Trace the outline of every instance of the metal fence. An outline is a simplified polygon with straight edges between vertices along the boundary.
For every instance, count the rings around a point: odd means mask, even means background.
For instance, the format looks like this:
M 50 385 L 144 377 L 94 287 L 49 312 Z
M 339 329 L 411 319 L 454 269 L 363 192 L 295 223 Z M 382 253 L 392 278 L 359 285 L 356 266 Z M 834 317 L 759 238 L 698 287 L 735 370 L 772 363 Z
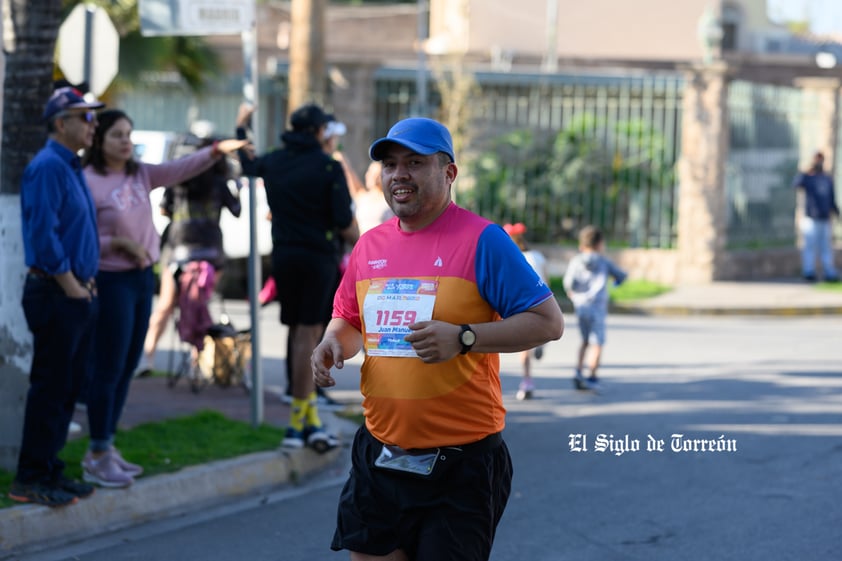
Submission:
M 460 172 L 453 196 L 458 203 L 498 223 L 522 221 L 528 225 L 530 240 L 536 243 L 569 243 L 586 223 L 602 226 L 611 245 L 623 247 L 674 248 L 676 237 L 677 181 L 675 164 L 680 155 L 683 77 L 676 74 L 556 75 L 490 72 L 477 72 L 460 76 L 473 82 L 459 99 L 445 73 L 427 74 L 430 115 L 444 121 L 455 132 Z M 818 130 L 818 102 L 814 94 L 794 88 L 735 81 L 728 86 L 729 143 L 725 179 L 728 247 L 737 249 L 793 245 L 795 194 L 790 186 L 801 156 L 811 149 Z M 136 128 L 184 130 L 195 117 L 214 121 L 223 135 L 232 132 L 241 86 L 240 82 L 220 83 L 204 98 L 192 98 L 177 85 L 163 85 L 127 93 L 120 102 L 134 119 Z M 416 70 L 384 67 L 376 72 L 371 116 L 375 135 L 383 135 L 395 121 L 413 114 L 418 106 Z M 285 121 L 286 76 L 261 80 L 262 139 L 267 149 L 276 143 Z M 842 181 L 842 165 L 836 165 L 837 185 Z M 842 154 L 842 134 L 837 152 Z
M 730 84 L 728 95 L 729 131 L 729 146 L 725 180 L 727 207 L 728 247 L 739 249 L 793 245 L 795 238 L 794 221 L 795 205 L 795 193 L 791 185 L 798 168 L 803 146 L 816 136 L 816 127 L 818 123 L 818 102 L 813 94 L 795 88 L 736 81 Z
M 631 247 L 673 247 L 675 242 L 676 177 L 674 167 L 679 154 L 683 77 L 676 75 L 558 75 L 499 73 L 474 73 L 471 78 L 476 83 L 459 102 L 468 105 L 468 123 L 452 122 L 453 106 L 441 107 L 445 98 L 454 104 L 453 84 L 440 79 L 430 84 L 432 115 L 443 120 L 458 133 L 460 176 L 455 191 L 456 202 L 498 223 L 521 221 L 528 224 L 531 240 L 538 243 L 558 243 L 573 240 L 577 231 L 586 224 L 600 225 L 612 245 Z M 407 70 L 384 69 L 377 75 L 375 131 L 409 114 L 415 103 L 415 76 Z

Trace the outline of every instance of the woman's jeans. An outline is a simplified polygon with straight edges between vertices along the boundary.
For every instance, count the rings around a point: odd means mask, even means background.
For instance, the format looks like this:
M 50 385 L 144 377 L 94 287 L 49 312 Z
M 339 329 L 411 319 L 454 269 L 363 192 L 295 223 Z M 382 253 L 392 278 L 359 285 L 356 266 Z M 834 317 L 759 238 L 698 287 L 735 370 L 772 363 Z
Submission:
M 92 451 L 106 451 L 113 441 L 127 396 L 131 380 L 140 358 L 148 326 L 155 283 L 152 268 L 148 268 L 119 272 L 100 271 L 97 276 L 100 305 L 100 311 L 96 338 L 95 365 L 88 389 L 87 407 Z
M 98 299 L 75 299 L 67 297 L 54 279 L 27 275 L 22 300 L 23 311 L 29 328 L 33 335 L 33 355 L 25 410 L 23 433 L 16 477 L 21 483 L 50 483 L 61 477 L 65 465 L 57 456 L 65 444 L 77 397 L 89 372 L 89 357 L 93 349 L 98 303 Z
M 817 255 L 821 261 L 824 280 L 838 279 L 838 275 L 834 267 L 833 260 L 832 233 L 830 220 L 819 220 L 804 216 L 800 222 L 800 227 L 803 238 L 802 257 L 802 274 L 806 277 L 816 277 L 815 265 Z

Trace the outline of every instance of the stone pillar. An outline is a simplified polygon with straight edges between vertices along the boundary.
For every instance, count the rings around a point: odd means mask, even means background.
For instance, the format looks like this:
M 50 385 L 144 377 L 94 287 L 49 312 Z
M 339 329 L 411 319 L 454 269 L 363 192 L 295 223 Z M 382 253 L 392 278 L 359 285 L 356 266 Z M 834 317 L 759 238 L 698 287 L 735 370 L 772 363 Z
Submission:
M 682 133 L 681 143 L 682 152 L 678 165 L 679 184 L 677 226 L 677 283 L 682 284 L 698 284 L 712 282 L 720 278 L 727 236 L 725 185 L 724 173 L 728 150 L 728 124 L 727 97 L 730 69 L 725 62 L 715 62 L 710 64 L 693 66 L 687 69 L 687 81 L 683 98 Z

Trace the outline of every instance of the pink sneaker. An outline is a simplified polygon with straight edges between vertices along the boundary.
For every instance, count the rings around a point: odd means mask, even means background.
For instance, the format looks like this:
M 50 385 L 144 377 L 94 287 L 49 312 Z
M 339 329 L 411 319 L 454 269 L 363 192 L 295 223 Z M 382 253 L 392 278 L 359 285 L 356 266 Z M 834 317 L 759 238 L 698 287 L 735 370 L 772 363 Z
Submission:
M 110 450 L 98 459 L 95 459 L 92 454 L 88 453 L 82 462 L 83 472 L 83 479 L 87 482 L 110 488 L 121 488 L 130 486 L 134 481 L 131 475 L 124 472 L 117 464 Z
M 132 477 L 136 477 L 141 476 L 144 470 L 142 466 L 129 462 L 124 459 L 116 448 L 112 446 L 110 450 L 112 457 L 120 469 Z

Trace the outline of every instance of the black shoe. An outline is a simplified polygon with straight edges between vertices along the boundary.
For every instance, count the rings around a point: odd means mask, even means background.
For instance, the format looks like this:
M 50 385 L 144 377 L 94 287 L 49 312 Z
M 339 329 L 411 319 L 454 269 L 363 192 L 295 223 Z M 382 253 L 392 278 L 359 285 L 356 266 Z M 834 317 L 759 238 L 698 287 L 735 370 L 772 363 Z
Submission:
M 811 283 L 815 283 L 817 279 L 816 279 L 815 275 L 804 275 L 803 277 L 806 282 Z
M 14 501 L 25 503 L 33 503 L 51 507 L 57 507 L 69 505 L 77 503 L 78 497 L 60 488 L 39 483 L 25 484 L 18 481 L 13 481 L 7 496 Z
M 92 485 L 85 482 L 72 480 L 64 476 L 62 476 L 56 484 L 59 489 L 81 499 L 91 496 L 95 491 L 95 487 Z
M 828 277 L 824 279 L 824 282 L 829 283 L 839 283 L 840 281 L 839 277 Z
M 303 433 L 307 446 L 319 453 L 322 454 L 337 447 L 340 443 L 338 438 L 334 435 L 326 432 L 323 427 L 305 427 Z

